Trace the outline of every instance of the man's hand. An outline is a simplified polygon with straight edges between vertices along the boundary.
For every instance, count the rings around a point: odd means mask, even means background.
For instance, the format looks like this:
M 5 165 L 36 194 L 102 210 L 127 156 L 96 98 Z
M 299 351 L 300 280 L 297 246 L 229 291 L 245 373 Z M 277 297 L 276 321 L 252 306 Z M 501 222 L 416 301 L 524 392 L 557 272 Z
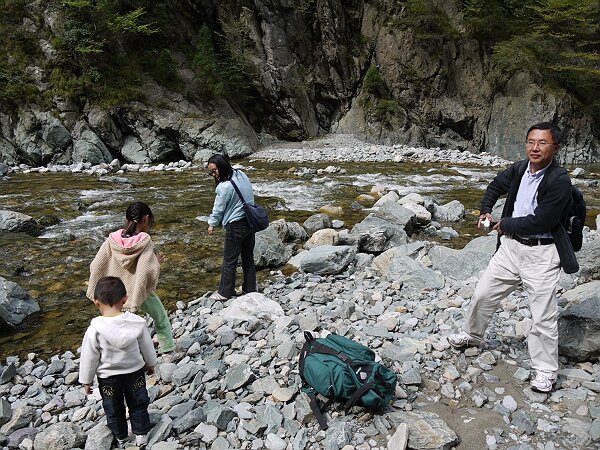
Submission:
M 500 236 L 501 234 L 502 236 L 503 232 L 501 228 L 501 223 L 502 219 L 496 223 L 493 227 L 492 230 L 493 230 L 497 231 Z
M 479 216 L 479 220 L 477 226 L 478 228 L 482 228 L 484 226 L 483 222 L 486 220 L 487 220 L 491 223 L 493 221 L 491 213 L 484 213 L 486 214 L 482 214 Z
M 91 384 L 84 384 L 85 393 L 88 395 L 92 394 L 93 391 L 92 386 Z
M 214 227 L 213 226 L 209 226 L 207 229 L 207 231 L 209 235 L 213 235 L 214 231 Z
M 150 367 L 146 366 L 148 367 L 145 367 L 146 373 L 149 375 L 153 375 L 155 372 L 155 368 L 154 366 Z

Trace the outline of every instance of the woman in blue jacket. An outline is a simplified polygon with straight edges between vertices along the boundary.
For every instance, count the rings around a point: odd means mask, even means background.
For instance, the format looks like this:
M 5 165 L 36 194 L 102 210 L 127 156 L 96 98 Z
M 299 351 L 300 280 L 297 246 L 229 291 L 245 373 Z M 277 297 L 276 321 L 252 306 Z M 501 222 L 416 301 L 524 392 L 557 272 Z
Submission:
M 235 182 L 246 203 L 254 203 L 254 197 L 252 185 L 245 173 L 240 170 L 233 169 L 228 158 L 220 154 L 215 154 L 208 159 L 208 166 L 209 174 L 215 179 L 216 187 L 216 196 L 211 214 L 208 220 L 208 234 L 212 235 L 215 227 L 222 225 L 225 230 L 224 255 L 219 288 L 210 297 L 223 302 L 235 294 L 235 281 L 238 258 L 241 256 L 243 275 L 242 293 L 256 292 L 256 272 L 254 262 L 255 233 L 250 227 L 246 219 L 242 201 L 236 193 L 231 181 Z

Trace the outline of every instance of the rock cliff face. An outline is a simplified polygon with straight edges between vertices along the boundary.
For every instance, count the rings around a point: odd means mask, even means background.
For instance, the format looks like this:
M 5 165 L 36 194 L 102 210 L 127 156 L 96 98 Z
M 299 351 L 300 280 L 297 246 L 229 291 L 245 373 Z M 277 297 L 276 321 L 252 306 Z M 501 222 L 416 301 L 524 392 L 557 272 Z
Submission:
M 429 35 L 424 38 L 421 28 L 404 23 L 405 3 L 388 0 L 255 0 L 251 2 L 213 0 L 189 4 L 193 10 L 203 11 L 205 21 L 213 24 L 234 23 L 245 36 L 244 58 L 254 69 L 253 87 L 259 95 L 260 111 L 224 101 L 199 103 L 165 90 L 149 79 L 144 87 L 145 100 L 107 110 L 91 104 L 80 107 L 55 97 L 52 112 L 35 105 L 20 105 L 15 112 L 0 108 L 0 163 L 42 165 L 50 163 L 107 162 L 116 157 L 123 161 L 139 163 L 178 160 L 206 160 L 213 152 L 224 152 L 235 158 L 249 154 L 258 148 L 260 132 L 283 139 L 299 140 L 330 132 L 352 133 L 369 141 L 489 152 L 510 159 L 521 158 L 526 130 L 531 123 L 548 120 L 557 122 L 565 131 L 561 162 L 580 163 L 600 161 L 599 145 L 592 120 L 565 91 L 543 89 L 538 72 L 521 72 L 504 76 L 494 75 L 489 50 L 473 39 Z M 461 19 L 454 1 L 440 3 L 454 29 L 461 30 Z M 183 55 L 179 55 L 179 73 L 184 81 L 196 82 Z M 35 68 L 40 90 L 49 89 L 42 62 Z M 187 30 L 200 29 L 190 13 L 181 27 Z M 40 40 L 40 48 L 47 51 L 48 39 Z M 51 20 L 46 20 L 47 33 L 51 33 Z M 376 76 L 376 82 L 368 81 L 369 73 Z

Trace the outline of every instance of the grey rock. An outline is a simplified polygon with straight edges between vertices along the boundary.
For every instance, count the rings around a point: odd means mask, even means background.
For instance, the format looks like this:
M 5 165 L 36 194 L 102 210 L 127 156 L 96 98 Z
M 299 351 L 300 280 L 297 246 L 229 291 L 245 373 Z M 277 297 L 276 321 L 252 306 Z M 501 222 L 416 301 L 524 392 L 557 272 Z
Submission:
M 188 412 L 184 415 L 174 420 L 173 424 L 173 428 L 179 435 L 195 427 L 206 420 L 206 414 L 202 408 L 195 408 Z
M 522 410 L 517 410 L 512 416 L 512 424 L 516 427 L 519 432 L 530 435 L 534 433 L 536 428 L 535 422 L 530 415 Z
M 408 447 L 416 449 L 432 449 L 449 450 L 459 442 L 458 436 L 440 417 L 433 413 L 424 411 L 395 411 L 390 413 L 386 416 L 389 422 L 396 428 L 405 422 L 408 427 Z
M 174 420 L 179 418 L 185 415 L 191 411 L 196 406 L 196 402 L 193 400 L 185 402 L 175 405 L 167 411 L 167 414 Z
M 0 231 L 9 232 L 23 232 L 35 236 L 39 236 L 42 232 L 42 227 L 30 216 L 18 212 L 7 210 L 0 210 Z
M 411 368 L 407 371 L 402 374 L 401 379 L 401 383 L 407 385 L 420 385 L 422 381 L 421 378 L 420 374 L 419 369 L 412 367 L 414 368 Z
M 465 212 L 464 205 L 457 200 L 453 200 L 443 205 L 434 205 L 433 212 L 432 216 L 433 220 L 449 222 L 456 222 L 464 218 Z
M 373 263 L 374 268 L 381 270 L 382 275 L 387 279 L 400 281 L 404 285 L 416 289 L 430 288 L 439 289 L 444 286 L 444 279 L 443 275 L 423 265 L 407 256 L 397 253 L 389 260 L 389 265 L 382 265 L 376 257 Z
M 44 129 L 43 138 L 46 142 L 51 148 L 56 148 L 64 150 L 68 148 L 72 141 L 72 137 L 64 125 L 57 120 L 53 121 Z
M 277 431 L 281 427 L 283 420 L 283 415 L 276 406 L 272 405 L 267 405 L 259 416 L 259 421 L 265 425 L 266 429 L 265 433 L 272 433 Z
M 17 374 L 17 370 L 15 365 L 12 363 L 5 367 L 0 370 L 0 384 L 4 384 L 9 382 Z M 0 277 L 0 289 L 2 288 L 1 283 L 2 285 L 2 280 Z M 0 303 L 2 294 L 0 290 Z M 1 309 L 1 303 L 0 306 Z
M 301 428 L 295 435 L 292 442 L 292 450 L 304 450 L 308 442 L 308 429 L 306 428 Z
M 429 251 L 428 255 L 432 263 L 432 269 L 440 271 L 443 274 L 456 280 L 464 280 L 472 276 L 477 275 L 480 271 L 485 269 L 488 264 L 493 252 L 489 253 L 484 251 L 466 249 L 458 250 L 452 249 L 442 246 L 435 246 Z
M 314 214 L 304 221 L 303 226 L 306 230 L 309 235 L 314 233 L 314 232 L 319 230 L 328 228 L 332 228 L 332 223 L 331 218 L 326 214 L 320 213 L 318 214 Z
M 84 450 L 90 450 L 109 449 L 111 448 L 114 437 L 111 430 L 106 424 L 101 422 L 96 425 L 92 428 L 86 432 L 87 438 L 85 444 Z
M 33 427 L 26 427 L 17 430 L 11 433 L 7 438 L 7 444 L 8 448 L 20 448 L 19 446 L 24 439 L 29 439 L 33 442 L 36 435 L 41 431 L 37 428 Z
M 273 267 L 281 266 L 286 263 L 292 256 L 292 247 L 284 243 L 277 230 L 277 227 L 270 224 L 268 228 L 255 234 L 254 260 L 256 268 Z
M 351 440 L 351 433 L 352 431 L 350 425 L 347 420 L 334 420 L 328 423 L 329 426 L 326 437 L 323 443 L 326 450 L 335 450 L 340 449 L 349 444 Z
M 173 382 L 176 386 L 180 386 L 189 382 L 198 372 L 201 368 L 196 364 L 191 363 L 182 366 L 178 366 L 174 371 L 172 377 Z
M 12 415 L 12 409 L 10 403 L 4 398 L 0 398 L 0 426 L 4 425 L 6 423 L 11 419 Z M 4 384 L 6 382 L 1 382 L 0 384 Z
M 579 303 L 567 306 L 559 315 L 559 354 L 566 356 L 570 359 L 576 361 L 588 361 L 600 355 L 600 298 L 595 296 L 584 300 Z
M 170 433 L 173 425 L 173 421 L 167 414 L 162 415 L 159 421 L 152 429 L 148 434 L 148 443 L 147 448 L 151 448 L 158 442 L 164 441 Z
M 88 162 L 94 165 L 104 163 L 110 163 L 113 159 L 113 157 L 98 135 L 84 125 L 79 133 L 79 136 L 74 140 L 72 158 L 74 162 Z
M 230 369 L 226 374 L 225 383 L 228 390 L 235 390 L 241 387 L 250 382 L 254 375 L 251 368 L 248 364 L 243 363 L 235 366 Z
M 28 425 L 33 418 L 34 410 L 29 406 L 21 405 L 17 406 L 13 405 L 13 412 L 10 420 L 0 427 L 0 432 L 1 432 L 7 435 L 15 431 Z
M 37 434 L 34 441 L 34 450 L 61 450 L 80 447 L 84 447 L 86 440 L 86 434 L 77 426 L 70 423 L 58 423 L 51 425 L 42 432 Z
M 302 257 L 298 268 L 304 272 L 314 273 L 322 275 L 327 274 L 336 274 L 342 272 L 350 263 L 354 259 L 356 252 L 355 248 L 348 246 L 334 246 L 327 245 L 317 247 L 301 253 Z
M 148 156 L 148 152 L 143 147 L 138 138 L 134 136 L 127 136 L 125 139 L 121 148 L 121 154 L 123 158 L 127 163 L 140 164 L 146 164 L 151 162 L 151 158 Z
M 366 253 L 379 253 L 393 247 L 402 245 L 408 243 L 408 236 L 403 226 L 388 221 L 374 215 L 374 214 L 370 214 L 352 228 L 351 234 L 357 236 L 359 240 L 359 251 Z
M 411 235 L 415 229 L 417 222 L 415 213 L 411 210 L 406 208 L 395 202 L 385 202 L 378 210 L 374 212 L 374 216 L 393 224 L 403 228 L 407 235 Z
M 226 430 L 230 421 L 236 417 L 236 412 L 231 408 L 223 405 L 219 405 L 209 410 L 206 414 L 206 422 L 215 426 L 221 430 Z
M 271 433 L 268 433 L 265 440 L 265 447 L 269 450 L 285 450 L 285 449 L 287 445 L 285 441 L 281 438 L 275 434 Z

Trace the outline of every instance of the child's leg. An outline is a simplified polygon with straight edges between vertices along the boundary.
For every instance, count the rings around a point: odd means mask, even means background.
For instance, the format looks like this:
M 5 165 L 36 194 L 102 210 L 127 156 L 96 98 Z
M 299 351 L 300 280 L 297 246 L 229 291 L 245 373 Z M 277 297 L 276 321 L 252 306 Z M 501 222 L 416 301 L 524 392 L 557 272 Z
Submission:
M 144 435 L 148 433 L 152 427 L 148 413 L 149 399 L 146 387 L 146 383 L 144 369 L 125 376 L 127 380 L 124 387 L 124 393 L 128 408 L 131 423 L 132 431 L 135 435 Z
M 159 351 L 163 353 L 173 351 L 175 348 L 175 344 L 169 319 L 165 309 L 162 303 L 156 293 L 152 292 L 148 296 L 140 308 L 141 311 L 147 314 L 152 318 L 154 322 L 159 344 Z
M 99 388 L 101 394 L 108 427 L 113 433 L 117 439 L 125 439 L 129 436 L 126 418 L 125 400 L 123 390 L 122 375 L 117 375 L 106 378 L 98 378 Z

